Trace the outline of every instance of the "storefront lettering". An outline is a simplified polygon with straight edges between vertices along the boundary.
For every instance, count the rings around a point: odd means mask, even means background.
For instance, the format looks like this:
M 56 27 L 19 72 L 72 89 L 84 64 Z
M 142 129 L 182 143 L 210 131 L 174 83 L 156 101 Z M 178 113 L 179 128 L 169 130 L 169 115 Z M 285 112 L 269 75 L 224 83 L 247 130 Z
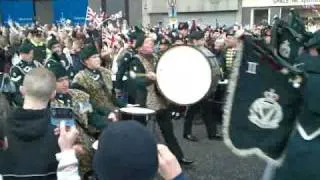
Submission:
M 278 4 L 298 4 L 296 3 L 303 4 L 307 4 L 320 3 L 320 0 L 273 0 L 273 3 Z

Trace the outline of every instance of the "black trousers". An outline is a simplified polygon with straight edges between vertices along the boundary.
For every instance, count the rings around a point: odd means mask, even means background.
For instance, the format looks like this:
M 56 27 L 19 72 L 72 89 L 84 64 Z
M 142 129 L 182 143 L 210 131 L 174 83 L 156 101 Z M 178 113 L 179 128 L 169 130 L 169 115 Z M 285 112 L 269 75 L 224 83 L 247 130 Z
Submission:
M 190 106 L 187 112 L 184 125 L 184 130 L 183 134 L 184 136 L 190 134 L 192 134 L 192 127 L 194 118 L 196 114 L 196 113 L 200 112 L 206 128 L 208 137 L 212 137 L 216 135 L 217 131 L 217 126 L 220 121 L 221 123 L 222 115 L 222 108 L 220 109 L 219 105 L 218 105 L 211 101 L 207 100 L 203 100 L 191 106 Z
M 181 160 L 184 156 L 181 148 L 174 133 L 173 126 L 173 124 L 171 118 L 170 110 L 166 109 L 162 110 L 160 110 L 156 112 L 156 120 L 160 128 L 161 132 L 168 147 L 178 160 Z

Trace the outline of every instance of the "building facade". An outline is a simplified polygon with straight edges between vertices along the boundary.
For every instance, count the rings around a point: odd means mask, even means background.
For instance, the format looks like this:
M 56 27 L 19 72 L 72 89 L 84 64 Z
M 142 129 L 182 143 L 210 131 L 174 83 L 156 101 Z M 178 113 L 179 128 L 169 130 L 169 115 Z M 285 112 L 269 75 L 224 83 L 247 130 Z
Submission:
M 127 16 L 129 15 L 127 12 L 126 3 L 130 0 L 0 0 L 0 23 L 7 23 L 8 19 L 11 19 L 18 22 L 23 24 L 28 23 L 34 22 L 36 20 L 44 24 L 49 23 L 56 23 L 64 19 L 70 19 L 72 22 L 82 24 L 85 22 L 87 7 L 91 7 L 94 11 L 99 12 L 102 10 L 106 11 L 108 14 L 112 14 L 121 11 Z
M 241 23 L 241 11 L 238 10 L 241 9 L 241 1 L 237 0 L 182 0 L 176 0 L 177 12 L 177 21 L 184 21 L 197 20 L 200 24 L 209 25 L 216 25 L 217 21 L 221 25 L 225 24 L 228 25 L 234 24 L 236 22 Z M 156 24 L 159 22 L 163 22 L 163 24 L 169 24 L 168 11 L 169 11 L 168 0 L 143 0 L 143 25 L 152 24 Z
M 274 17 L 277 16 L 282 18 L 286 18 L 291 8 L 293 8 L 297 10 L 301 16 L 305 18 L 312 17 L 315 21 L 319 21 L 319 14 L 314 11 L 320 6 L 320 0 L 260 0 L 262 1 L 256 0 L 242 0 L 242 23 L 245 25 L 249 25 L 258 24 L 264 21 L 268 21 L 269 24 L 271 24 Z

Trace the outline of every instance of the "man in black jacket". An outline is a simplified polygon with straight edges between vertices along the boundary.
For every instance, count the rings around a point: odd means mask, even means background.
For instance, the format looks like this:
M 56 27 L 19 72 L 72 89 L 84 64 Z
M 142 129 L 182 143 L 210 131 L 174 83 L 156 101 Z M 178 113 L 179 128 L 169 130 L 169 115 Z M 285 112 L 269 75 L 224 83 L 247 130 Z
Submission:
M 2 175 L 4 180 L 12 180 L 16 179 L 31 180 L 47 180 L 56 179 L 57 163 L 54 155 L 59 152 L 57 138 L 54 134 L 54 130 L 55 126 L 50 124 L 50 112 L 47 107 L 49 100 L 55 96 L 55 87 L 56 83 L 55 76 L 47 70 L 43 68 L 37 68 L 30 71 L 25 77 L 21 91 L 25 98 L 23 106 L 23 109 L 18 109 L 12 112 L 7 119 L 5 132 L 8 140 L 8 146 L 7 150 L 0 152 L 0 178 Z

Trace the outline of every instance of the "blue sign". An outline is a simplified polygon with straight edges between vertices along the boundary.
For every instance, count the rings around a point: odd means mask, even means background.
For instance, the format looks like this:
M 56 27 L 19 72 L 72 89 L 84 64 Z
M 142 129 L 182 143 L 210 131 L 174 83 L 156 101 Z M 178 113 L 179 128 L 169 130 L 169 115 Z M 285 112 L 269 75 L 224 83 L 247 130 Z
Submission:
M 73 22 L 72 23 L 78 24 L 76 23 L 83 24 L 85 23 L 87 7 L 88 5 L 88 0 L 53 0 L 54 18 L 54 22 L 57 23 L 62 23 L 68 19 L 69 19 Z
M 32 23 L 33 21 L 34 15 L 34 11 L 33 0 L 0 0 L 0 11 L 3 23 L 6 24 L 7 24 L 10 19 L 15 22 L 17 22 L 21 24 L 25 24 Z

